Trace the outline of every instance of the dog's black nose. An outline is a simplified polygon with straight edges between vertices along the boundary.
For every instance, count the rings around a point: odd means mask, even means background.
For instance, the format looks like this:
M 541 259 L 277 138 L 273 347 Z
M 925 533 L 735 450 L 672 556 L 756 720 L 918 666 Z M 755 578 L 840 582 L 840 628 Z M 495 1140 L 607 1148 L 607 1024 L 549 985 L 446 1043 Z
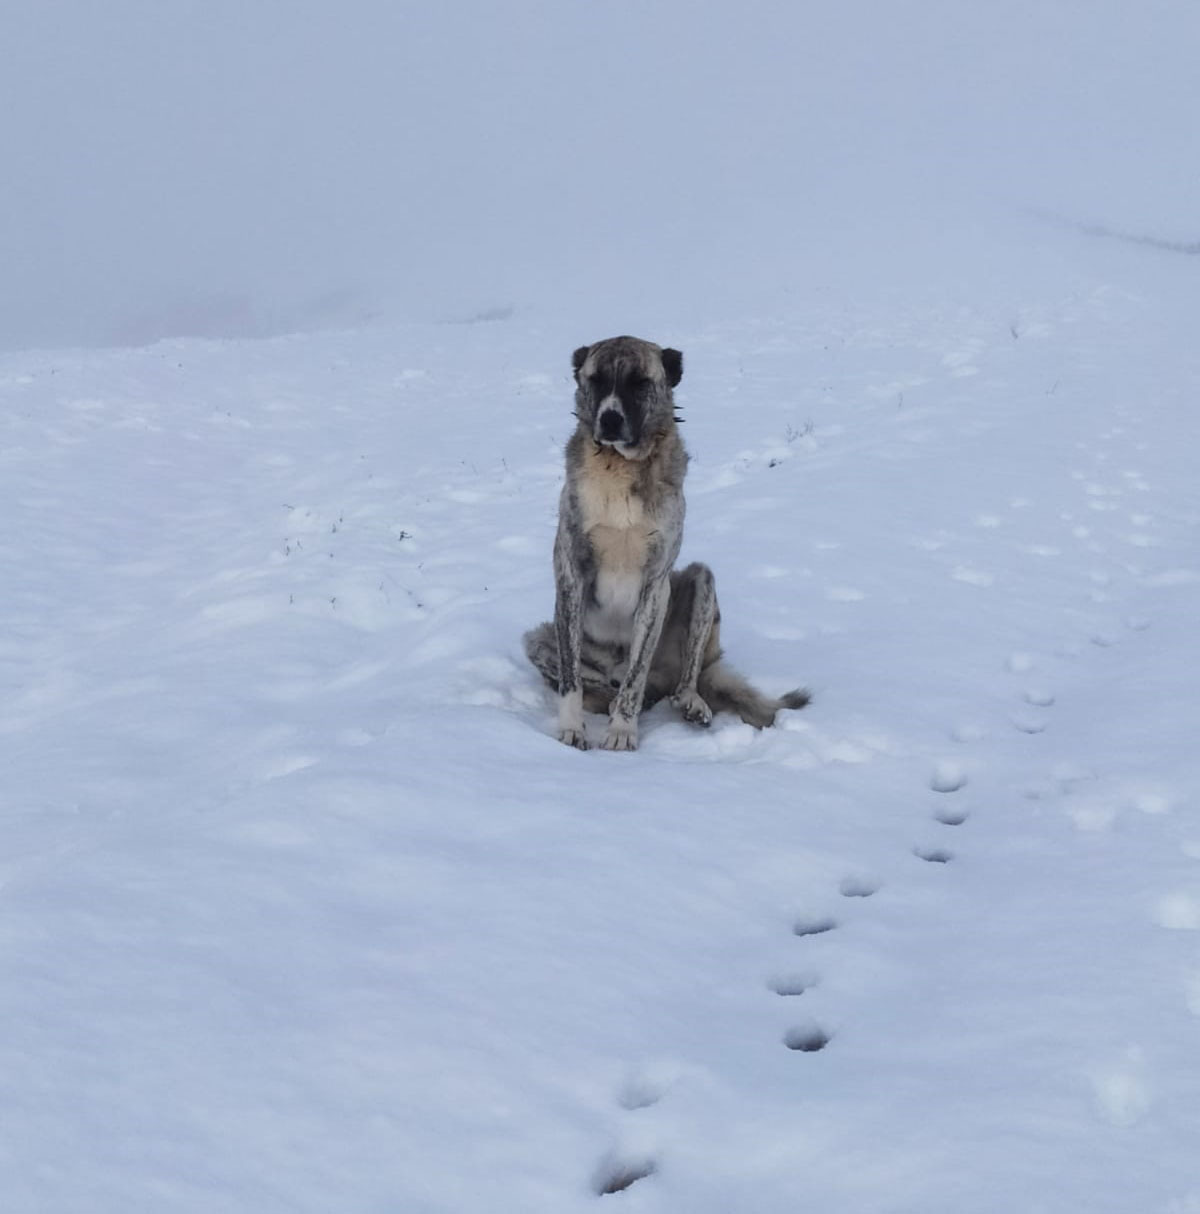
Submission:
M 617 441 L 621 437 L 624 421 L 623 417 L 617 410 L 607 409 L 599 415 L 599 429 L 601 439 L 607 441 Z

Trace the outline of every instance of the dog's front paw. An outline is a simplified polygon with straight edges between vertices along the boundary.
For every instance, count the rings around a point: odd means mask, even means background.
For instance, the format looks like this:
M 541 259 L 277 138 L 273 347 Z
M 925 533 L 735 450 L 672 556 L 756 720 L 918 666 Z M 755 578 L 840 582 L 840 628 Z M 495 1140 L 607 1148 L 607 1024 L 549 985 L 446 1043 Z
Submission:
M 623 722 L 614 720 L 610 722 L 605 738 L 602 744 L 603 749 L 613 751 L 636 751 L 638 742 L 636 722 Z
M 558 737 L 559 741 L 578 750 L 588 750 L 588 743 L 583 728 L 564 728 L 559 730 Z
M 712 710 L 695 689 L 680 689 L 671 698 L 672 704 L 679 709 L 684 719 L 689 722 L 706 728 L 711 724 L 713 716 Z

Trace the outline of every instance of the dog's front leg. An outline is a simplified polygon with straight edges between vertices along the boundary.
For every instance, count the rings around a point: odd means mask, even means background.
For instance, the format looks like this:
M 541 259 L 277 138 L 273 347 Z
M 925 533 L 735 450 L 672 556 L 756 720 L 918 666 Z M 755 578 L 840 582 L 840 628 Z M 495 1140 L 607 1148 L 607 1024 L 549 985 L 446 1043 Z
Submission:
M 610 710 L 610 719 L 603 747 L 609 750 L 637 750 L 637 722 L 642 706 L 647 678 L 666 615 L 670 592 L 669 578 L 663 573 L 649 577 L 643 586 L 634 612 L 628 668 Z
M 559 655 L 558 737 L 560 741 L 578 749 L 588 749 L 583 717 L 583 695 L 581 670 L 582 619 L 584 584 L 569 548 L 569 541 L 560 536 L 555 553 L 555 580 L 556 584 L 555 629 Z

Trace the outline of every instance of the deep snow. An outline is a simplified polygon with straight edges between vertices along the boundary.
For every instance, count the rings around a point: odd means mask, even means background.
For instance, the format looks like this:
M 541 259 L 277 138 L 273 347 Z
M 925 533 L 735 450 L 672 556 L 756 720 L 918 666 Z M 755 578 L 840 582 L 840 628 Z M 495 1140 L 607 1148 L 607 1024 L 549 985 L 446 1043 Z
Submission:
M 1192 1214 L 1200 1208 L 1200 773 L 1194 741 L 1200 560 L 1197 556 L 1195 265 L 1189 258 L 1026 218 L 995 239 L 839 289 L 797 282 L 787 307 L 670 329 L 669 314 L 598 315 L 595 332 L 547 311 L 469 325 L 394 326 L 252 342 L 169 341 L 139 350 L 20 352 L 1 359 L 0 769 L 3 776 L 0 1207 L 8 1211 L 518 1211 L 857 1212 L 864 1214 Z M 730 660 L 769 689 L 808 684 L 816 702 L 763 734 L 724 718 L 700 732 L 655 709 L 634 756 L 573 752 L 553 740 L 553 707 L 520 654 L 520 633 L 551 610 L 549 551 L 570 406 L 569 350 L 624 327 L 683 348 L 689 515 L 683 556 L 715 567 Z

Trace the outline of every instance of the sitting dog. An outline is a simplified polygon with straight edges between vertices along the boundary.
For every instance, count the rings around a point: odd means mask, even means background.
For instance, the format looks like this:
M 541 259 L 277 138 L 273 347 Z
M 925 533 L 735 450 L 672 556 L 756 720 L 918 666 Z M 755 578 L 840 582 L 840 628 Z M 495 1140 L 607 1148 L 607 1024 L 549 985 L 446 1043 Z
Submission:
M 672 390 L 682 378 L 682 353 L 625 335 L 578 348 L 573 357 L 577 427 L 566 445 L 566 470 L 554 550 L 555 618 L 525 634 L 526 654 L 558 695 L 558 737 L 565 744 L 586 750 L 583 710 L 610 713 L 604 749 L 636 750 L 638 713 L 668 695 L 687 721 L 707 727 L 716 711 L 731 710 L 756 728 L 773 724 L 779 708 L 802 708 L 810 697 L 800 689 L 774 699 L 761 694 L 721 661 L 719 614 L 712 571 L 701 563 L 674 570 L 682 539 L 687 455 L 678 432 Z

